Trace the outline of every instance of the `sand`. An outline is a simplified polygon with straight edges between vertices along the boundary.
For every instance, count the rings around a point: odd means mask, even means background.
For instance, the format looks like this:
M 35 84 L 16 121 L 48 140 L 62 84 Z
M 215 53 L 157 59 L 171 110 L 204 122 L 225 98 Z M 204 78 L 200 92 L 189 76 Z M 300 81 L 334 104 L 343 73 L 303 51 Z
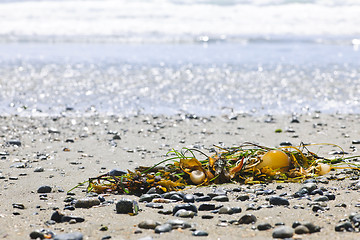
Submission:
M 0 196 L 1 200 L 0 217 L 0 238 L 9 239 L 29 239 L 30 232 L 43 228 L 51 230 L 58 234 L 78 231 L 84 234 L 84 239 L 100 239 L 108 234 L 114 239 L 139 239 L 150 235 L 155 239 L 175 239 L 194 238 L 189 230 L 174 230 L 170 233 L 156 234 L 151 230 L 143 230 L 138 234 L 133 233 L 138 229 L 137 224 L 145 219 L 152 219 L 163 223 L 176 217 L 158 214 L 156 209 L 147 208 L 144 203 L 140 203 L 141 212 L 135 216 L 116 214 L 114 205 L 63 211 L 68 215 L 84 216 L 85 222 L 76 224 L 62 223 L 48 226 L 44 223 L 49 220 L 56 207 L 63 209 L 67 191 L 81 182 L 104 173 L 114 168 L 128 169 L 132 170 L 139 165 L 149 166 L 164 159 L 167 152 L 172 149 L 179 150 L 183 147 L 196 147 L 207 153 L 215 145 L 228 147 L 239 145 L 245 141 L 257 143 L 271 147 L 275 147 L 286 140 L 294 145 L 302 143 L 328 143 L 339 144 L 349 156 L 356 155 L 356 145 L 351 142 L 360 139 L 359 115 L 329 115 L 318 113 L 298 116 L 299 123 L 292 123 L 292 115 L 273 116 L 261 116 L 241 115 L 231 118 L 225 116 L 203 118 L 179 116 L 166 117 L 145 115 L 128 117 L 110 116 L 72 117 L 71 115 L 60 117 L 25 117 L 13 116 L 0 118 L 0 158 L 0 177 Z M 314 213 L 308 205 L 310 201 L 305 199 L 299 200 L 291 199 L 289 207 L 280 206 L 256 211 L 245 211 L 247 202 L 236 201 L 236 197 L 241 193 L 229 193 L 230 202 L 222 203 L 226 206 L 237 206 L 243 209 L 242 213 L 231 215 L 214 214 L 214 218 L 209 220 L 203 219 L 199 216 L 185 220 L 196 225 L 196 228 L 209 232 L 209 236 L 199 239 L 271 239 L 272 230 L 264 231 L 252 230 L 258 223 L 267 222 L 273 225 L 282 222 L 289 226 L 295 221 L 310 221 L 321 227 L 321 232 L 304 235 L 297 235 L 293 238 L 310 239 L 357 239 L 360 233 L 343 233 L 335 232 L 334 227 L 339 221 L 358 209 L 355 205 L 360 203 L 359 191 L 347 189 L 355 180 L 346 179 L 341 181 L 331 181 L 327 184 L 318 183 L 318 187 L 323 186 L 336 194 L 336 200 L 327 202 L 330 209 L 321 213 Z M 225 227 L 216 226 L 222 220 L 236 220 L 248 212 L 255 215 L 259 221 L 253 225 L 229 225 Z M 279 184 L 285 188 L 276 190 L 276 195 L 283 193 L 290 195 L 300 189 L 302 183 L 270 183 L 265 188 L 275 189 Z M 41 200 L 36 190 L 43 185 L 52 186 L 52 192 L 47 194 L 47 200 Z M 323 156 L 334 157 L 328 153 L 339 149 L 332 147 L 316 147 L 315 151 Z M 211 192 L 214 186 L 188 189 L 187 192 Z M 86 193 L 79 187 L 74 191 L 76 199 L 84 198 Z M 267 196 L 255 196 L 257 205 L 267 204 Z M 106 200 L 117 200 L 125 197 L 118 195 L 105 195 Z M 8 140 L 20 140 L 21 146 L 6 145 Z M 231 189 L 239 186 L 235 184 L 225 184 L 217 187 Z M 24 204 L 25 210 L 13 208 L 14 203 Z M 44 172 L 33 172 L 37 167 L 42 167 Z M 334 206 L 340 203 L 346 203 L 346 208 Z M 294 209 L 294 205 L 304 206 L 304 209 Z M 100 231 L 101 226 L 109 227 L 107 231 Z M 137 196 L 124 196 L 137 201 Z M 169 204 L 164 207 L 170 209 L 176 204 Z M 112 140 L 116 134 L 122 139 Z M 276 133 L 275 129 L 282 129 L 282 133 Z M 14 166 L 22 163 L 22 169 Z M 253 189 L 259 186 L 248 186 Z

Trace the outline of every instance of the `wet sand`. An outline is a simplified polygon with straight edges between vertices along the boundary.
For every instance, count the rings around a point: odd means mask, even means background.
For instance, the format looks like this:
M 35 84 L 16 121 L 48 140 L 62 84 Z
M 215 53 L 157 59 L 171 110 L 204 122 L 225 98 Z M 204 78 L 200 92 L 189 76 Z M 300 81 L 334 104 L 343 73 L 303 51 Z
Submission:
M 144 116 L 120 117 L 116 116 L 102 117 L 96 116 L 79 118 L 70 116 L 49 118 L 12 116 L 0 118 L 0 158 L 0 189 L 1 206 L 0 211 L 0 238 L 9 239 L 29 239 L 30 232 L 43 228 L 51 230 L 57 234 L 73 232 L 80 232 L 84 234 L 84 239 L 100 239 L 105 236 L 110 236 L 114 239 L 140 239 L 149 235 L 154 239 L 170 239 L 199 238 L 192 236 L 190 230 L 174 230 L 169 233 L 155 234 L 153 230 L 141 229 L 142 233 L 135 234 L 138 223 L 145 219 L 152 219 L 163 223 L 176 217 L 158 214 L 156 209 L 146 208 L 144 203 L 140 203 L 141 212 L 135 216 L 116 214 L 115 204 L 87 209 L 63 210 L 67 191 L 81 182 L 104 173 L 114 168 L 128 169 L 132 170 L 139 165 L 150 166 L 164 159 L 167 152 L 173 149 L 179 150 L 184 147 L 197 148 L 209 154 L 214 145 L 229 147 L 237 146 L 246 141 L 252 142 L 271 147 L 277 147 L 282 142 L 291 142 L 294 146 L 302 143 L 332 143 L 341 146 L 348 156 L 357 155 L 356 149 L 359 145 L 353 144 L 352 140 L 360 140 L 359 115 L 330 115 L 314 113 L 297 117 L 298 122 L 293 121 L 293 116 L 260 116 L 240 115 L 232 118 L 226 117 L 217 117 L 199 118 L 195 116 Z M 267 222 L 272 225 L 281 222 L 290 227 L 294 221 L 309 221 L 321 227 L 321 232 L 303 235 L 293 235 L 297 239 L 357 239 L 359 233 L 341 233 L 334 230 L 336 224 L 353 212 L 358 212 L 356 205 L 360 203 L 359 190 L 349 190 L 350 184 L 358 181 L 347 178 L 341 181 L 331 181 L 327 184 L 317 183 L 318 187 L 325 187 L 336 195 L 336 200 L 327 202 L 329 210 L 319 213 L 313 212 L 307 199 L 290 199 L 290 207 L 278 206 L 252 211 L 245 211 L 247 204 L 253 202 L 257 205 L 268 204 L 267 196 L 252 196 L 250 202 L 243 202 L 235 200 L 240 193 L 229 192 L 230 202 L 221 203 L 227 206 L 235 206 L 243 208 L 241 213 L 230 215 L 215 214 L 213 219 L 203 219 L 199 216 L 184 220 L 209 233 L 209 237 L 199 237 L 203 239 L 272 239 L 272 230 L 260 231 L 251 229 L 259 223 Z M 75 224 L 63 223 L 48 226 L 44 223 L 49 220 L 56 207 L 67 214 L 84 217 L 84 222 Z M 276 191 L 276 196 L 285 192 L 289 196 L 301 188 L 301 183 L 272 183 L 265 186 Z M 254 225 L 229 225 L 225 227 L 216 226 L 222 220 L 237 220 L 246 213 L 254 214 L 258 220 Z M 330 152 L 340 150 L 334 147 L 316 147 L 315 152 L 322 156 L 331 157 Z M 36 191 L 42 185 L 52 186 L 52 191 L 42 200 Z M 188 189 L 186 192 L 212 192 L 213 186 Z M 86 193 L 79 187 L 74 191 L 76 199 L 84 198 Z M 124 197 L 119 195 L 105 195 L 106 200 L 118 200 Z M 235 184 L 225 184 L 217 187 L 232 189 L 240 186 Z M 25 209 L 12 208 L 14 203 L 23 204 Z M 172 209 L 175 203 L 163 205 L 167 209 Z M 101 226 L 109 227 L 107 231 L 100 231 Z M 43 172 L 33 172 L 40 167 L 44 168 Z M 347 207 L 334 207 L 344 202 Z M 20 146 L 6 143 L 12 140 Z M 125 197 L 138 200 L 134 195 Z M 282 133 L 276 133 L 275 129 L 282 129 Z M 305 207 L 295 209 L 295 204 Z M 283 185 L 283 189 L 276 189 L 278 185 Z M 251 190 L 260 186 L 249 186 Z

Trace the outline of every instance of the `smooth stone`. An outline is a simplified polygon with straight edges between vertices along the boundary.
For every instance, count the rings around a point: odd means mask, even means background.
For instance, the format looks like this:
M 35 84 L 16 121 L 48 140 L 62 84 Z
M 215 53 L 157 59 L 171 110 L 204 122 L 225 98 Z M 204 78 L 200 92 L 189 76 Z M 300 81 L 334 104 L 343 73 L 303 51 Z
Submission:
M 34 172 L 44 172 L 44 168 L 42 167 L 36 167 L 34 170 Z
M 174 194 L 169 198 L 172 200 L 178 201 L 182 201 L 183 199 L 180 195 L 176 194 Z
M 267 230 L 272 228 L 271 224 L 267 223 L 262 223 L 258 225 L 257 228 L 258 230 L 262 231 Z
M 197 202 L 200 202 L 211 201 L 211 197 L 207 195 L 203 196 L 200 196 L 195 198 L 196 203 Z
M 76 222 L 84 222 L 85 220 L 84 218 L 75 216 L 62 216 L 61 221 L 62 222 L 69 222 L 73 220 Z
M 187 194 L 185 195 L 183 201 L 184 199 L 184 202 L 190 203 L 194 203 L 195 201 L 195 196 L 192 194 Z
M 208 233 L 204 231 L 201 230 L 197 230 L 193 232 L 192 235 L 195 236 L 208 236 Z
M 115 169 L 110 170 L 108 173 L 108 175 L 113 176 L 120 176 L 125 175 L 128 173 L 120 169 L 115 168 Z
M 201 218 L 204 219 L 211 219 L 215 217 L 212 215 L 202 215 Z
M 158 203 L 156 203 L 150 202 L 152 203 L 148 203 L 144 206 L 157 209 L 163 209 L 163 205 Z
M 126 214 L 133 213 L 134 211 L 134 204 L 132 200 L 128 199 L 122 199 L 116 202 L 116 212 L 120 214 Z
M 360 144 L 360 140 L 352 140 L 352 144 Z
M 273 230 L 272 237 L 275 238 L 283 238 L 281 239 L 288 238 L 292 238 L 293 234 L 294 236 L 294 231 L 291 227 L 287 226 L 282 226 L 278 227 Z
M 154 199 L 157 198 L 161 198 L 161 196 L 160 195 L 155 193 L 156 194 L 142 194 L 139 199 L 139 202 L 150 202 Z
M 159 210 L 158 213 L 160 214 L 167 215 L 171 215 L 173 211 L 169 209 L 165 209 L 167 210 Z
M 245 215 L 241 217 L 238 221 L 239 224 L 248 224 L 255 223 L 257 220 L 256 216 L 255 216 L 251 214 L 245 214 Z
M 298 226 L 302 225 L 299 221 L 295 221 L 294 223 L 293 221 L 292 228 L 296 228 Z
M 226 207 L 228 206 L 224 207 L 223 207 L 219 209 L 218 213 L 221 214 L 233 214 L 234 213 L 231 207 Z
M 283 141 L 285 142 L 281 142 L 280 145 L 281 146 L 292 146 L 292 143 L 287 141 Z
M 335 200 L 336 197 L 335 194 L 325 194 L 326 198 L 327 196 L 329 200 Z
M 20 140 L 10 140 L 5 143 L 8 145 L 13 145 L 21 147 L 20 146 L 22 145 Z
M 56 211 L 52 214 L 51 219 L 52 220 L 58 223 L 62 222 L 62 218 L 64 215 L 64 214 L 58 211 Z
M 56 235 L 54 238 L 54 240 L 83 240 L 83 234 L 78 232 L 74 232 L 76 233 L 69 233 Z
M 15 203 L 11 205 L 13 206 L 13 208 L 21 209 L 21 210 L 25 209 L 25 206 L 23 204 L 19 203 Z
M 360 224 L 360 214 L 353 214 L 355 215 L 351 215 L 351 221 L 355 224 L 360 225 L 359 222 Z
M 47 237 L 49 237 L 53 238 L 54 234 L 52 231 L 44 229 L 39 229 L 41 230 L 36 230 L 30 233 L 29 235 L 31 239 L 44 239 L 46 234 Z
M 161 225 L 160 225 L 155 228 L 155 233 L 159 233 L 170 232 L 172 229 L 172 225 L 168 223 L 166 223 Z
M 303 225 L 300 225 L 298 226 L 294 229 L 294 231 L 297 235 L 298 234 L 308 234 L 310 232 L 308 228 L 307 227 Z
M 174 216 L 184 218 L 193 218 L 195 215 L 196 214 L 192 211 L 187 210 L 183 209 L 180 209 L 180 210 L 176 212 Z
M 317 190 L 317 186 L 316 184 L 312 182 L 308 182 L 308 183 L 303 184 L 303 187 L 301 187 L 305 189 L 309 192 L 311 192 L 315 190 L 316 188 Z
M 183 220 L 177 219 L 173 219 L 166 222 L 166 223 L 171 225 L 173 229 L 181 228 L 184 229 L 192 227 L 190 226 L 192 225 Z
M 177 211 L 180 211 L 178 210 L 182 209 L 190 211 L 194 211 L 192 212 L 196 213 L 198 212 L 197 208 L 194 204 L 190 203 L 184 203 L 186 204 L 182 204 L 176 205 L 173 209 L 173 215 L 175 215 Z
M 323 212 L 326 210 L 324 208 L 318 205 L 314 205 L 312 208 L 312 211 L 315 212 L 319 212 L 319 211 Z
M 335 226 L 335 231 L 337 232 L 341 232 L 345 231 L 350 232 L 354 232 L 355 230 L 351 223 L 349 222 L 342 222 L 344 223 L 340 223 Z
M 244 201 L 248 200 L 251 198 L 247 195 L 242 195 L 238 197 L 237 196 L 237 200 Z
M 90 208 L 97 205 L 100 205 L 100 200 L 98 198 L 92 197 L 94 198 L 88 198 L 80 199 L 75 202 L 75 208 Z
M 290 205 L 289 201 L 286 199 L 281 197 L 275 196 L 271 196 L 269 200 L 270 204 L 275 205 L 283 205 L 287 206 Z
M 215 210 L 216 207 L 215 204 L 209 203 L 204 203 L 200 205 L 198 210 L 201 211 L 210 211 Z
M 317 226 L 310 222 L 305 222 L 301 224 L 308 228 L 310 233 L 320 232 L 321 228 L 318 226 Z
M 329 198 L 326 196 L 321 196 L 316 198 L 312 201 L 319 202 L 325 202 L 329 201 Z
M 218 195 L 220 196 L 216 196 L 212 198 L 213 201 L 224 202 L 228 202 L 229 200 L 229 198 L 225 195 Z
M 243 212 L 242 211 L 242 208 L 240 207 L 231 207 L 231 211 L 232 210 L 234 214 L 239 213 Z
M 153 220 L 145 220 L 141 222 L 138 225 L 139 228 L 146 229 L 155 229 L 158 225 L 159 227 L 160 223 Z
M 37 193 L 50 193 L 52 191 L 52 187 L 51 186 L 43 185 L 45 186 L 40 186 L 37 191 Z
M 17 162 L 13 164 L 9 167 L 12 168 L 26 168 L 26 164 L 21 162 Z

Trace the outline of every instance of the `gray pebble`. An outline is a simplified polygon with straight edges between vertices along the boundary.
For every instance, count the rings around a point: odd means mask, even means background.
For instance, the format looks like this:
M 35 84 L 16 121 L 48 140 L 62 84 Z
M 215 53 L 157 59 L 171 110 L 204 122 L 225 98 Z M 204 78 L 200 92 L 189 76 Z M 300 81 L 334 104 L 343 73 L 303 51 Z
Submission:
M 163 205 L 158 203 L 156 203 L 150 202 L 152 203 L 148 203 L 144 206 L 157 209 L 163 209 Z
M 51 186 L 45 186 L 47 185 L 43 186 L 40 186 L 37 191 L 37 193 L 50 193 L 52 190 Z
M 34 172 L 44 172 L 44 168 L 42 167 L 36 167 L 34 170 Z
M 180 209 L 180 210 L 176 212 L 174 216 L 184 218 L 193 218 L 195 214 L 195 212 L 183 209 Z
M 220 214 L 232 214 L 234 213 L 231 207 L 225 206 L 223 207 L 221 207 L 218 212 Z
M 22 145 L 20 140 L 10 140 L 5 143 L 8 145 L 20 146 L 19 147 Z
M 291 227 L 287 226 L 281 226 L 279 227 L 278 227 L 273 230 L 272 237 L 275 238 L 282 238 L 282 239 L 286 238 L 290 238 L 294 235 L 294 231 Z
M 177 219 L 173 219 L 166 222 L 166 223 L 171 225 L 173 229 L 181 228 L 184 229 L 192 227 L 190 226 L 192 225 L 187 222 L 183 220 Z
M 275 205 L 284 205 L 288 206 L 290 204 L 288 200 L 284 198 L 276 196 L 273 196 L 272 198 L 271 196 L 269 200 L 270 204 Z
M 349 232 L 354 232 L 355 230 L 350 222 L 344 222 L 337 224 L 335 227 L 335 231 L 340 232 L 346 231 Z
M 192 212 L 197 213 L 197 208 L 194 204 L 190 203 L 186 203 L 184 204 L 180 204 L 176 205 L 173 209 L 173 215 L 175 215 L 177 211 L 179 211 L 181 209 L 189 210 L 190 211 L 194 211 Z
M 301 224 L 305 226 L 309 229 L 310 234 L 311 233 L 320 232 L 321 228 L 318 226 L 317 226 L 310 222 L 305 222 Z
M 192 235 L 195 236 L 208 236 L 208 233 L 204 231 L 201 230 L 197 230 L 193 232 Z
M 242 195 L 238 197 L 237 200 L 244 201 L 248 200 L 251 198 L 247 195 Z
M 262 231 L 267 230 L 272 228 L 271 224 L 267 223 L 262 223 L 258 225 L 257 228 L 258 230 Z
M 141 222 L 138 225 L 139 228 L 146 229 L 155 229 L 158 225 L 159 227 L 160 223 L 153 220 L 145 220 Z
M 192 194 L 187 194 L 185 195 L 183 200 L 185 201 L 183 202 L 194 203 L 195 201 L 195 196 Z
M 154 193 L 155 194 L 144 194 L 140 196 L 139 201 L 140 202 L 150 202 L 155 198 L 160 198 L 162 197 L 158 194 Z
M 165 224 L 157 226 L 155 229 L 155 233 L 159 233 L 170 232 L 172 229 L 172 225 L 168 223 L 165 223 Z
M 310 232 L 308 228 L 307 227 L 303 225 L 300 225 L 298 226 L 294 229 L 294 231 L 297 235 L 298 234 L 308 234 Z
M 216 196 L 212 198 L 213 201 L 224 202 L 228 202 L 229 200 L 229 198 L 225 195 L 218 195 L 220 196 Z
M 126 174 L 128 173 L 120 169 L 113 169 L 111 170 L 110 170 L 108 174 L 111 176 L 121 176 Z
M 215 210 L 216 206 L 215 208 L 215 204 L 207 203 L 202 204 L 200 205 L 198 210 L 201 211 L 210 211 Z
M 62 222 L 68 222 L 73 221 L 75 223 L 80 222 L 84 222 L 85 220 L 84 218 L 75 216 L 62 216 L 61 221 Z
M 78 232 L 74 232 L 76 233 L 69 233 L 56 235 L 54 238 L 54 240 L 83 240 L 83 234 Z
M 98 198 L 92 197 L 94 198 L 90 198 L 80 199 L 75 202 L 75 208 L 90 208 L 97 205 L 100 205 L 100 200 Z
M 171 215 L 173 211 L 169 209 L 164 209 L 166 210 L 159 210 L 158 213 L 160 214 L 167 215 Z
M 255 223 L 257 220 L 256 216 L 255 216 L 251 214 L 245 214 L 245 215 L 241 217 L 238 221 L 239 224 L 248 224 Z
M 329 198 L 326 196 L 322 196 L 315 198 L 314 201 L 317 202 L 325 202 L 329 201 Z
M 197 202 L 200 202 L 211 201 L 211 197 L 207 195 L 205 196 L 200 196 L 195 198 L 196 203 Z
M 116 204 L 116 212 L 120 214 L 125 214 L 134 213 L 134 204 L 132 200 L 128 199 L 120 199 Z

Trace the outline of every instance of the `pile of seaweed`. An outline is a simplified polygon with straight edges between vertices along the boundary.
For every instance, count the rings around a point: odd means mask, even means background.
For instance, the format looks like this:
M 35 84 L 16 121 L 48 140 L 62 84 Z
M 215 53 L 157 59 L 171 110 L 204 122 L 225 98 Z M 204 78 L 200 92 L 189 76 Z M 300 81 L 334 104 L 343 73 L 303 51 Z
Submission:
M 218 150 L 215 155 L 210 156 L 197 149 L 192 149 L 184 148 L 180 151 L 173 150 L 167 153 L 168 158 L 150 167 L 141 166 L 132 171 L 124 172 L 115 169 L 98 177 L 94 177 L 70 190 L 70 191 L 88 182 L 87 192 L 122 194 L 133 194 L 138 195 L 147 192 L 149 189 L 154 187 L 164 192 L 181 190 L 192 185 L 203 186 L 214 184 L 230 183 L 253 184 L 271 182 L 300 182 L 308 178 L 312 178 L 327 174 L 332 170 L 341 168 L 352 169 L 360 173 L 359 165 L 355 164 L 353 160 L 360 156 L 354 156 L 345 158 L 344 155 L 330 159 L 320 156 L 309 150 L 309 146 L 320 145 L 329 145 L 337 147 L 341 150 L 337 153 L 344 153 L 341 147 L 333 144 L 301 144 L 297 147 L 291 146 L 276 148 L 271 148 L 247 142 L 237 147 L 226 148 L 215 146 Z

